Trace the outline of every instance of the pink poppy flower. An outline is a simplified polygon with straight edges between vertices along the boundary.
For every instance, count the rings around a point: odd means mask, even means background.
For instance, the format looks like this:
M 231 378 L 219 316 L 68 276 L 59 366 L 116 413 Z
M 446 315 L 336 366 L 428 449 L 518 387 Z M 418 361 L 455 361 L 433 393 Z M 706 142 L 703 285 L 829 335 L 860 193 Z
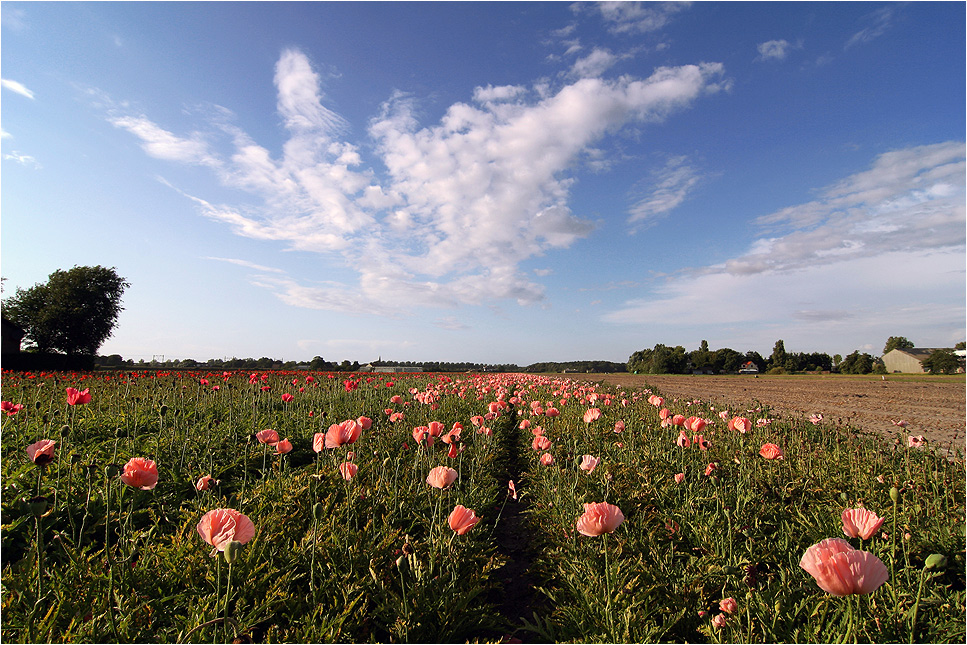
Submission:
M 358 424 L 362 431 L 366 431 L 370 429 L 372 425 L 372 420 L 365 416 L 361 416 L 356 419 L 356 423 Z
M 245 515 L 234 509 L 215 509 L 206 513 L 195 528 L 203 540 L 214 547 L 211 553 L 214 557 L 218 551 L 223 551 L 230 542 L 234 541 L 245 544 L 255 537 L 254 523 Z
M 283 439 L 275 444 L 277 454 L 286 454 L 292 451 L 293 447 L 289 439 Z
M 888 569 L 881 560 L 871 553 L 854 549 L 847 541 L 839 538 L 828 538 L 808 548 L 801 559 L 800 566 L 815 579 L 819 587 L 835 596 L 844 596 L 856 594 L 867 594 L 873 592 L 889 579 Z
M 679 436 L 676 440 L 677 445 L 682 448 L 688 448 L 690 445 L 690 441 L 684 431 L 681 431 Z
M 355 420 L 346 420 L 339 424 L 332 424 L 327 431 L 325 439 L 325 448 L 334 448 L 342 445 L 351 444 L 358 440 L 361 433 L 361 428 Z
M 88 388 L 81 391 L 71 387 L 66 388 L 67 400 L 68 405 L 89 404 L 91 400 L 91 396 Z
M 724 627 L 727 623 L 727 618 L 725 614 L 719 613 L 714 616 L 711 620 L 711 625 L 717 629 Z
M 293 395 L 288 393 L 285 393 L 281 395 L 281 398 L 283 402 L 288 403 L 295 399 Z
M 16 414 L 23 409 L 25 406 L 21 404 L 15 404 L 9 401 L 2 401 L 0 404 L 0 411 L 7 414 L 7 416 L 12 416 Z
M 681 472 L 674 476 L 674 479 L 676 483 L 681 483 L 683 482 L 685 478 L 685 474 Z
M 908 447 L 921 447 L 925 443 L 925 439 L 922 435 L 918 436 L 909 435 L 908 438 Z
M 339 466 L 339 471 L 344 480 L 350 481 L 357 473 L 358 471 L 358 466 L 351 462 L 347 461 Z
M 212 485 L 216 485 L 220 482 L 218 480 L 214 480 L 210 475 L 205 475 L 200 478 L 196 481 L 195 487 L 197 491 L 205 491 L 210 489 Z
M 614 432 L 616 433 L 620 433 L 625 430 L 626 427 L 624 421 L 620 420 L 615 423 Z
M 577 519 L 576 526 L 578 532 L 588 536 L 597 536 L 614 531 L 625 519 L 622 512 L 617 506 L 604 502 L 598 503 L 584 503 L 584 513 Z
M 690 417 L 686 420 L 685 427 L 690 430 L 694 433 L 699 433 L 705 428 L 707 424 L 706 420 L 698 417 Z
M 457 535 L 464 535 L 479 522 L 480 518 L 475 515 L 474 511 L 468 509 L 461 505 L 457 505 L 450 514 L 448 519 L 448 523 L 451 529 L 455 531 Z
M 442 489 L 448 487 L 456 481 L 458 474 L 456 470 L 445 466 L 438 466 L 430 470 L 426 483 L 435 488 Z
M 429 435 L 433 437 L 437 437 L 441 436 L 445 427 L 441 422 L 436 421 L 432 421 L 428 424 L 427 428 Z
M 659 418 L 663 421 L 667 419 L 671 416 L 671 412 L 666 408 L 662 408 L 659 412 Z
M 693 444 L 698 446 L 702 451 L 707 451 L 710 446 L 710 442 L 705 439 L 703 435 L 699 434 L 693 438 Z
M 318 432 L 313 434 L 313 439 L 312 448 L 314 452 L 318 453 L 322 452 L 325 448 L 325 442 L 326 434 L 324 433 Z
M 676 426 L 684 426 L 686 422 L 686 417 L 680 414 L 672 415 L 672 424 Z
M 585 454 L 582 458 L 580 465 L 581 469 L 589 473 L 593 472 L 593 470 L 600 464 L 600 459 L 595 457 L 591 455 Z
M 776 444 L 770 443 L 765 443 L 760 449 L 759 454 L 766 459 L 771 460 L 784 459 L 784 455 L 781 449 Z
M 885 518 L 877 516 L 874 512 L 861 508 L 845 509 L 842 514 L 843 531 L 846 536 L 853 537 L 858 537 L 864 540 L 870 539 L 879 529 L 883 525 Z
M 723 612 L 729 614 L 735 614 L 738 610 L 738 606 L 736 601 L 733 597 L 729 597 L 719 601 L 719 609 Z
M 558 409 L 554 407 L 548 407 L 545 411 L 545 416 L 550 417 L 555 417 L 559 416 L 560 413 Z
M 535 435 L 532 444 L 532 449 L 536 451 L 540 451 L 549 449 L 551 447 L 552 443 L 550 439 L 543 435 Z
M 601 417 L 601 413 L 600 409 L 596 408 L 590 408 L 584 413 L 583 418 L 584 422 L 588 424 L 600 418 Z
M 704 472 L 705 476 L 709 476 L 713 472 L 718 469 L 718 464 L 713 462 L 708 464 Z
M 273 446 L 280 440 L 278 433 L 273 429 L 266 429 L 259 432 L 255 435 L 258 441 L 263 444 Z
M 129 486 L 143 490 L 150 490 L 156 487 L 159 477 L 158 469 L 155 462 L 149 459 L 138 457 L 130 459 L 125 465 L 120 478 L 122 482 Z
M 809 421 L 815 425 L 820 424 L 824 418 L 822 414 L 814 413 L 809 417 Z
M 546 452 L 541 455 L 539 462 L 543 465 L 548 466 L 553 464 L 555 460 L 551 453 Z
M 743 417 L 734 417 L 729 421 L 728 426 L 729 429 L 745 434 L 751 430 L 753 425 L 750 419 Z
M 26 448 L 26 452 L 33 463 L 39 466 L 43 466 L 53 461 L 56 442 L 48 439 L 44 439 L 30 445 Z
M 508 480 L 508 491 L 514 500 L 517 500 L 518 496 L 516 489 L 515 484 L 513 480 Z

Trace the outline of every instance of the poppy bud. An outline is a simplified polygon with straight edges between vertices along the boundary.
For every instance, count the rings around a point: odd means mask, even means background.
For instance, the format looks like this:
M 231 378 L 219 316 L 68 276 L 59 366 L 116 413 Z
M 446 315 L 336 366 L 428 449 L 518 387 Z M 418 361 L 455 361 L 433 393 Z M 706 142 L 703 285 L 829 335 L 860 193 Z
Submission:
M 107 478 L 112 479 L 116 477 L 120 474 L 121 470 L 120 466 L 116 464 L 110 464 L 105 467 L 105 473 Z
M 223 553 L 225 561 L 230 564 L 234 563 L 238 559 L 243 543 L 238 541 L 232 540 L 226 544 Z
M 898 490 L 895 486 L 890 489 L 889 493 L 891 500 L 895 503 L 897 502 L 899 497 L 899 492 Z
M 406 555 L 401 555 L 396 559 L 395 563 L 397 567 L 400 571 L 403 571 L 406 563 Z
M 47 497 L 39 496 L 24 500 L 25 507 L 30 513 L 36 517 L 40 517 L 45 514 L 50 507 L 50 501 Z
M 159 411 L 161 417 L 165 416 L 168 410 L 168 406 L 166 405 L 161 405 Z
M 941 554 L 934 553 L 927 557 L 925 563 L 925 568 L 928 569 L 940 568 L 944 568 L 947 562 L 946 557 Z
M 324 511 L 323 506 L 319 501 L 312 506 L 313 517 L 317 520 L 321 520 L 324 519 Z

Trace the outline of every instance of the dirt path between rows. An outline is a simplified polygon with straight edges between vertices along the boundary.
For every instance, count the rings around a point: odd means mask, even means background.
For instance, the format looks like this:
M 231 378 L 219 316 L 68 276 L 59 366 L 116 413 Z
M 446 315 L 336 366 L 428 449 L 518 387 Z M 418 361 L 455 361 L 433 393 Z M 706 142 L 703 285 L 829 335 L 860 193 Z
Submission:
M 892 439 L 898 436 L 905 443 L 908 435 L 922 435 L 935 446 L 952 449 L 961 453 L 965 452 L 965 423 L 967 419 L 967 400 L 964 380 L 930 377 L 917 378 L 894 376 L 875 376 L 853 377 L 836 375 L 782 376 L 635 375 L 626 374 L 567 375 L 572 379 L 602 381 L 624 387 L 656 387 L 665 398 L 699 399 L 733 411 L 745 410 L 758 404 L 768 405 L 772 411 L 784 415 L 822 414 L 827 422 L 845 424 L 867 431 L 878 431 Z M 908 421 L 906 429 L 893 425 L 894 420 Z

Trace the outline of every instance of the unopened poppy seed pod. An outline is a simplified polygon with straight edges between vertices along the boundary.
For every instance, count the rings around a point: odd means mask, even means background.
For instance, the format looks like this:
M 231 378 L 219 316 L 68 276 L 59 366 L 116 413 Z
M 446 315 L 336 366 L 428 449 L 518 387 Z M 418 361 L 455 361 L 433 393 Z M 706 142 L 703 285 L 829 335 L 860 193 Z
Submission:
M 168 406 L 166 405 L 161 405 L 159 410 L 160 414 L 160 416 L 165 416 L 168 410 Z
M 941 554 L 935 553 L 927 557 L 925 561 L 925 568 L 928 569 L 942 568 L 946 566 L 947 561 L 946 557 Z
M 891 500 L 895 503 L 897 502 L 899 497 L 899 493 L 898 489 L 894 486 L 890 489 L 889 493 Z
M 40 517 L 46 513 L 51 506 L 50 501 L 47 497 L 39 496 L 24 500 L 24 504 L 29 512 L 36 517 Z
M 239 541 L 232 540 L 226 544 L 223 553 L 225 561 L 230 564 L 235 562 L 239 557 L 243 543 Z
M 320 520 L 324 519 L 324 511 L 321 502 L 316 502 L 313 506 L 312 510 L 313 516 L 316 520 Z

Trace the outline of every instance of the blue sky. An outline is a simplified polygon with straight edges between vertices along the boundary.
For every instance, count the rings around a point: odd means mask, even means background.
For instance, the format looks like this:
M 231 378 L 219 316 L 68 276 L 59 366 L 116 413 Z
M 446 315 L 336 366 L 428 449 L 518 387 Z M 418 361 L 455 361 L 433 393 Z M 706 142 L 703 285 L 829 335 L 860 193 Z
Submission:
M 945 3 L 93 3 L 2 3 L 2 172 L 0 260 L 7 296 L 74 265 L 114 266 L 130 282 L 118 328 L 100 351 L 137 359 L 239 357 L 426 360 L 492 363 L 602 359 L 619 361 L 656 343 L 770 353 L 777 338 L 790 351 L 879 354 L 888 336 L 904 335 L 919 346 L 951 346 L 965 337 L 965 4 Z

